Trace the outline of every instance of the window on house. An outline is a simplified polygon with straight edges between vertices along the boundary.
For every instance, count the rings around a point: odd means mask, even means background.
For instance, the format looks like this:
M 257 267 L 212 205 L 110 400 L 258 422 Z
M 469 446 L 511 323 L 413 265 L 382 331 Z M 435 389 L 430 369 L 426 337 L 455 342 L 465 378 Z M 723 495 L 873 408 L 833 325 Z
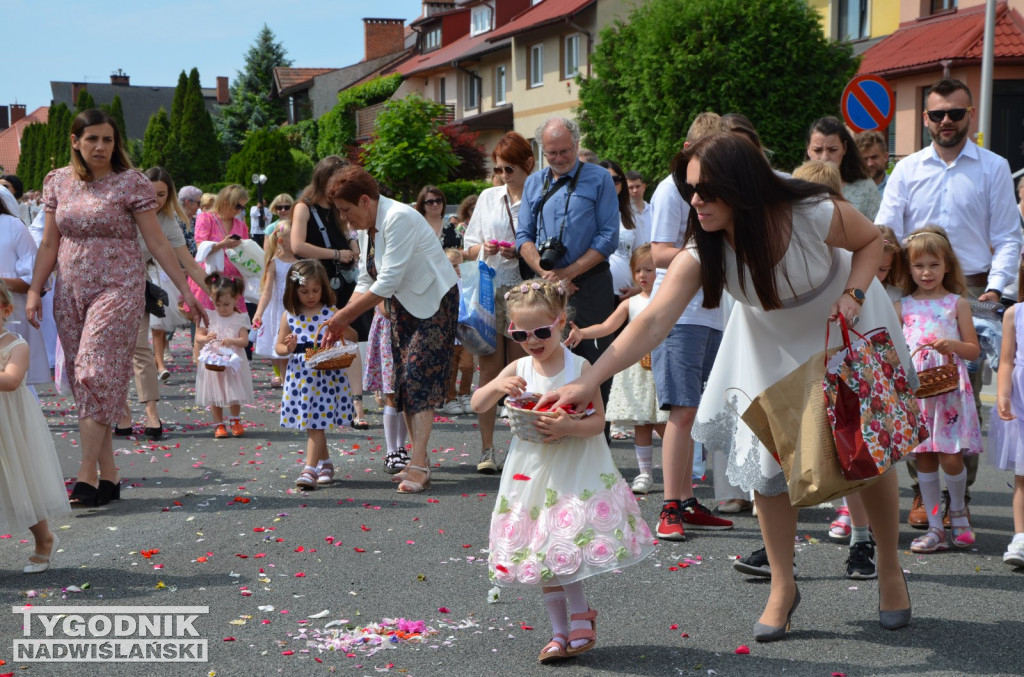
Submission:
M 441 44 L 441 28 L 436 28 L 429 31 L 424 34 L 424 44 L 423 51 L 425 52 L 437 49 Z
M 955 10 L 957 7 L 957 0 L 931 0 L 931 13 L 935 14 Z
M 578 75 L 579 71 L 579 54 L 580 34 L 571 34 L 573 35 L 564 36 L 562 40 L 563 45 L 562 62 L 562 79 L 571 79 Z
M 531 6 L 539 4 L 542 0 L 531 0 Z
M 443 77 L 439 79 L 438 92 L 439 96 L 438 101 L 441 103 L 446 103 L 447 99 L 446 92 L 446 79 Z
M 542 155 L 540 147 L 535 139 L 530 139 L 530 144 L 537 169 L 543 169 L 546 165 L 543 154 Z
M 491 30 L 492 26 L 492 11 L 490 7 L 486 5 L 480 5 L 472 8 L 471 15 L 471 35 L 474 36 Z
M 529 46 L 528 50 L 528 59 L 529 87 L 539 87 L 543 85 L 543 75 L 544 71 L 543 62 L 543 44 L 540 43 Z
M 464 109 L 471 110 L 479 108 L 480 104 L 480 79 L 477 72 L 471 70 L 466 76 L 466 92 Z
M 840 41 L 854 41 L 869 37 L 868 14 L 868 0 L 840 0 L 838 11 L 838 36 Z
M 494 88 L 494 105 L 501 105 L 506 103 L 507 84 L 506 69 L 506 65 L 500 65 L 495 67 Z

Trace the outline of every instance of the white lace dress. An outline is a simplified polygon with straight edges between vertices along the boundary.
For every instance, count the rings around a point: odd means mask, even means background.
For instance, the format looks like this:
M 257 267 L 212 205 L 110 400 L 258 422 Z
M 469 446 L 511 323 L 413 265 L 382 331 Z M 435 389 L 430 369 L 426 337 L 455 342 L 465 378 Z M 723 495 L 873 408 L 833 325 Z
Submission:
M 828 312 L 845 290 L 851 266 L 851 253 L 842 249 L 833 250 L 823 242 L 829 231 L 834 208 L 833 201 L 808 200 L 793 206 L 793 235 L 783 260 L 793 291 L 783 277 L 779 267 L 776 272 L 777 290 L 786 308 L 765 312 L 758 300 L 753 282 L 747 276 L 745 293 L 740 287 L 734 251 L 726 244 L 726 289 L 737 301 L 731 313 L 693 426 L 693 439 L 714 450 L 728 452 L 727 475 L 730 483 L 745 491 L 754 490 L 769 497 L 786 491 L 786 482 L 780 466 L 739 417 L 756 396 L 824 348 Z M 862 307 L 858 329 L 862 331 L 887 326 L 913 389 L 918 383 L 895 310 L 883 286 L 873 278 Z M 830 346 L 841 345 L 841 334 L 833 325 Z
M 43 519 L 50 519 L 70 514 L 71 510 L 57 454 L 45 420 L 35 398 L 23 383 L 11 392 L 0 392 L 0 533 L 22 532 Z M 19 337 L 0 349 L 0 370 L 5 369 L 16 346 L 27 344 Z M 0 346 L 9 339 L 10 333 L 0 329 Z

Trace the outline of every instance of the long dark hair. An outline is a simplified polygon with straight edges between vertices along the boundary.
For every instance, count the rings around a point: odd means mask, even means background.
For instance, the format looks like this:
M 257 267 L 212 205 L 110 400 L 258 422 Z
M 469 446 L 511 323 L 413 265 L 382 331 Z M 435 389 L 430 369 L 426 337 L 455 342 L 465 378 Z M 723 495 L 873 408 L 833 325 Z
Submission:
M 601 160 L 597 164 L 602 167 L 611 170 L 619 178 L 620 184 L 620 189 L 617 196 L 618 207 L 622 224 L 626 229 L 631 230 L 635 229 L 630 202 L 629 193 L 626 183 L 626 178 L 625 174 L 621 168 L 616 162 L 608 160 Z
M 764 155 L 744 137 L 729 132 L 712 134 L 685 148 L 673 170 L 676 186 L 686 184 L 686 169 L 691 159 L 700 162 L 700 181 L 717 199 L 725 202 L 733 211 L 733 241 L 741 291 L 746 292 L 746 275 L 748 271 L 759 301 L 766 311 L 782 307 L 775 275 L 777 267 L 787 280 L 783 257 L 792 232 L 791 204 L 807 198 L 829 199 L 828 189 L 823 185 L 792 179 L 784 179 L 775 174 Z M 696 210 L 690 209 L 685 240 L 695 242 L 699 253 L 705 309 L 719 307 L 725 282 L 726 240 L 724 231 L 708 232 L 701 227 Z
M 860 180 L 869 178 L 869 176 L 858 147 L 852 135 L 843 123 L 835 117 L 827 116 L 818 119 L 812 124 L 808 133 L 808 145 L 812 134 L 818 132 L 825 136 L 836 135 L 845 146 L 845 154 L 839 166 L 841 176 L 844 183 L 850 183 Z

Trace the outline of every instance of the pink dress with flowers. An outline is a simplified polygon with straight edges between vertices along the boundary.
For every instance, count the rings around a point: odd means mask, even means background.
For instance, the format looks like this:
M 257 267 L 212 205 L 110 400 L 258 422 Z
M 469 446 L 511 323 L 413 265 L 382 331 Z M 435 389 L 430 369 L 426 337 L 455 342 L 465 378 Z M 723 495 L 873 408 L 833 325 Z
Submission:
M 602 433 L 587 438 L 568 438 L 556 444 L 538 444 L 513 437 L 504 468 L 490 528 L 489 577 L 499 585 L 562 585 L 637 563 L 653 552 L 653 535 L 643 520 L 635 498 L 616 468 Z M 544 393 L 579 377 L 585 360 L 565 349 L 565 370 L 552 378 L 535 373 L 531 358 L 523 358 L 517 361 L 517 374 L 525 379 L 528 391 Z
M 960 382 L 958 390 L 931 398 L 919 399 L 918 404 L 931 437 L 910 453 L 962 453 L 968 455 L 979 454 L 983 449 L 980 426 L 966 365 L 958 356 L 952 355 L 959 370 Z M 956 305 L 960 295 L 948 294 L 942 298 L 919 300 L 907 295 L 901 299 L 903 333 L 912 352 L 922 345 L 944 338 L 961 339 L 958 327 Z M 913 355 L 914 368 L 918 371 L 945 364 L 948 358 L 935 351 L 926 349 Z

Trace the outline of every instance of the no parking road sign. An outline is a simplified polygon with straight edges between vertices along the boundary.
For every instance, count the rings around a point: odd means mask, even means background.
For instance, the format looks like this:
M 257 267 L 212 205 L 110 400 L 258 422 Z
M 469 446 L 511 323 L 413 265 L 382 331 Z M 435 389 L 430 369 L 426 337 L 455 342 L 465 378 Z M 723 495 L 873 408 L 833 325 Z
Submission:
M 887 82 L 880 77 L 873 75 L 860 75 L 851 80 L 842 93 L 841 102 L 842 111 L 845 122 L 856 132 L 879 130 L 886 128 L 892 121 L 894 114 L 894 96 Z

